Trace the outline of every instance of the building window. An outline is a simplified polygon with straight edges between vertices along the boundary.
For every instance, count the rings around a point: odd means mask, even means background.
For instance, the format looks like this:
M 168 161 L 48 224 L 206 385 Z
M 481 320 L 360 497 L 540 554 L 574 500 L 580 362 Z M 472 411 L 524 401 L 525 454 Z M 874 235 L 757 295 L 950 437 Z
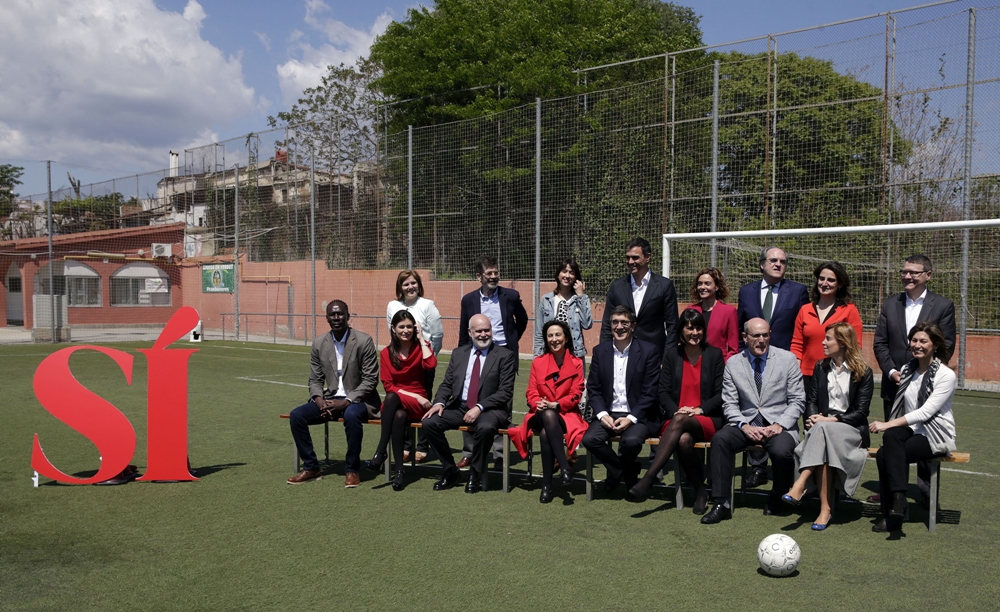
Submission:
M 100 282 L 100 278 L 84 277 L 65 277 L 65 281 L 68 297 L 68 306 L 101 306 Z
M 169 280 L 165 272 L 156 266 L 150 264 L 142 263 L 127 265 L 115 272 L 110 278 L 111 300 L 111 306 L 170 306 L 171 301 Z
M 18 276 L 16 277 L 7 277 L 7 292 L 14 292 L 18 293 L 22 292 L 22 278 Z

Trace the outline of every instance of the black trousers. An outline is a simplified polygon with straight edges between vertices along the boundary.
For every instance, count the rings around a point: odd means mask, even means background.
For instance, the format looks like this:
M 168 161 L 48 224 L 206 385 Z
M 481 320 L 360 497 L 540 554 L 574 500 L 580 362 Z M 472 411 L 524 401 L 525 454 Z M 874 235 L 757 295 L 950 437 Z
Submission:
M 485 473 L 491 444 L 499 429 L 508 427 L 510 423 L 510 415 L 504 410 L 492 410 L 481 413 L 472 425 L 474 428 L 471 434 L 473 442 L 471 467 L 480 474 Z M 447 408 L 440 415 L 436 415 L 425 420 L 423 427 L 427 432 L 428 441 L 438 456 L 445 470 L 454 470 L 456 467 L 453 455 L 445 434 L 449 430 L 453 430 L 466 425 L 463 418 L 468 409 L 463 406 L 459 408 Z
M 918 488 L 925 496 L 929 497 L 930 464 L 925 461 L 917 460 L 917 482 Z M 890 418 L 892 407 L 894 402 L 894 398 L 883 399 L 883 404 L 885 416 L 884 422 L 891 420 Z
M 712 496 L 716 499 L 728 499 L 733 476 L 735 456 L 739 452 L 755 443 L 737 427 L 728 425 L 721 428 L 712 439 L 711 454 Z M 796 444 L 795 439 L 786 430 L 763 443 L 765 456 L 773 462 L 773 485 L 771 490 L 769 503 L 774 504 L 780 502 L 780 497 L 788 491 L 794 481 L 794 469 L 795 465 L 794 452 Z
M 909 464 L 919 462 L 928 467 L 926 461 L 934 456 L 926 436 L 915 434 L 909 426 L 892 427 L 883 433 L 883 444 L 875 455 L 879 474 L 881 504 L 883 513 L 886 517 L 892 504 L 892 495 L 897 492 L 907 492 Z
M 620 478 L 624 470 L 630 469 L 638 471 L 639 467 L 637 459 L 643 445 L 650 434 L 649 428 L 641 423 L 634 423 L 620 434 L 614 432 L 605 427 L 601 421 L 595 419 L 590 424 L 583 438 L 582 443 L 585 448 L 596 456 L 606 467 L 609 477 Z M 611 438 L 617 435 L 621 437 L 617 455 L 611 447 Z

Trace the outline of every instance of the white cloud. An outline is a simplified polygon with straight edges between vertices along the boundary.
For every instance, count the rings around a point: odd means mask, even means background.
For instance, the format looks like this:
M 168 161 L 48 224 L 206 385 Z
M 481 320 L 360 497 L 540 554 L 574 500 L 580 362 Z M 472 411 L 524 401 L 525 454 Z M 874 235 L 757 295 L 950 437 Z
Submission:
M 3 0 L 0 4 L 0 132 L 0 145 L 9 157 L 56 160 L 92 166 L 156 169 L 167 166 L 167 151 L 191 142 L 202 142 L 212 127 L 255 111 L 255 91 L 244 83 L 240 58 L 228 57 L 201 37 L 200 30 L 206 12 L 196 0 L 189 0 L 182 14 L 159 10 L 152 0 L 52 0 L 42 3 L 27 0 Z
M 294 29 L 289 38 L 292 54 L 297 56 L 277 66 L 279 82 L 285 104 L 290 105 L 300 97 L 304 89 L 319 85 L 329 65 L 354 65 L 359 57 L 367 57 L 370 47 L 376 36 L 384 32 L 393 17 L 387 12 L 382 12 L 367 31 L 354 28 L 329 16 L 330 8 L 323 0 L 306 0 L 305 24 L 323 36 L 326 42 L 316 47 L 306 41 L 307 37 L 300 31 Z
M 271 51 L 271 41 L 268 35 L 264 33 L 255 31 L 254 33 L 262 45 L 268 53 Z

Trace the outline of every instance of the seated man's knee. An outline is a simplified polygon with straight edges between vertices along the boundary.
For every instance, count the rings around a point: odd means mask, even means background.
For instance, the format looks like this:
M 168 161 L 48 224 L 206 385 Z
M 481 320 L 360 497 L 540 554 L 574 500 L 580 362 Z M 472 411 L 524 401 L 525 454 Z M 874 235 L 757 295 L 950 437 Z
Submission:
M 362 403 L 352 403 L 344 410 L 344 419 L 345 425 L 359 423 L 367 419 L 367 406 Z

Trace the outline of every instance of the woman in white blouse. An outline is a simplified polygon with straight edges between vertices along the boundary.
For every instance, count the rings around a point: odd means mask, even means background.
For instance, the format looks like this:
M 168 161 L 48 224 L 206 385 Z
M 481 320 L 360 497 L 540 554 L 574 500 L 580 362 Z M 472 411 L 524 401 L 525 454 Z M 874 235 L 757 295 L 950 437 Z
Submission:
M 869 429 L 873 433 L 883 433 L 883 444 L 875 457 L 879 473 L 881 502 L 883 518 L 873 526 L 873 532 L 899 531 L 908 512 L 907 491 L 910 464 L 946 454 L 955 449 L 956 429 L 952 406 L 952 402 L 957 383 L 956 375 L 946 364 L 950 356 L 942 331 L 937 324 L 927 321 L 919 321 L 911 329 L 908 335 L 910 353 L 914 359 L 903 367 L 899 385 L 888 422 L 872 422 Z
M 825 358 L 817 362 L 806 391 L 805 425 L 807 432 L 795 450 L 800 476 L 782 500 L 798 506 L 811 478 L 815 480 L 819 492 L 820 512 L 812 526 L 812 530 L 823 531 L 832 522 L 839 490 L 851 496 L 857 488 L 866 459 L 869 436 L 867 419 L 874 388 L 873 372 L 865 363 L 854 328 L 849 322 L 842 321 L 829 324 L 822 344 Z
M 386 318 L 391 334 L 392 328 L 392 319 L 397 312 L 407 309 L 413 316 L 422 333 L 423 339 L 429 342 L 435 355 L 439 354 L 442 347 L 443 329 L 440 314 L 433 301 L 423 297 L 424 291 L 420 275 L 414 270 L 403 270 L 398 275 L 396 285 L 396 299 L 389 302 L 387 306 Z M 426 460 L 429 446 L 421 428 L 418 437 L 417 451 L 415 459 L 419 464 Z M 426 376 L 425 385 L 428 397 L 433 397 L 434 369 L 425 370 Z M 403 458 L 404 462 L 410 459 L 409 437 L 407 437 Z

